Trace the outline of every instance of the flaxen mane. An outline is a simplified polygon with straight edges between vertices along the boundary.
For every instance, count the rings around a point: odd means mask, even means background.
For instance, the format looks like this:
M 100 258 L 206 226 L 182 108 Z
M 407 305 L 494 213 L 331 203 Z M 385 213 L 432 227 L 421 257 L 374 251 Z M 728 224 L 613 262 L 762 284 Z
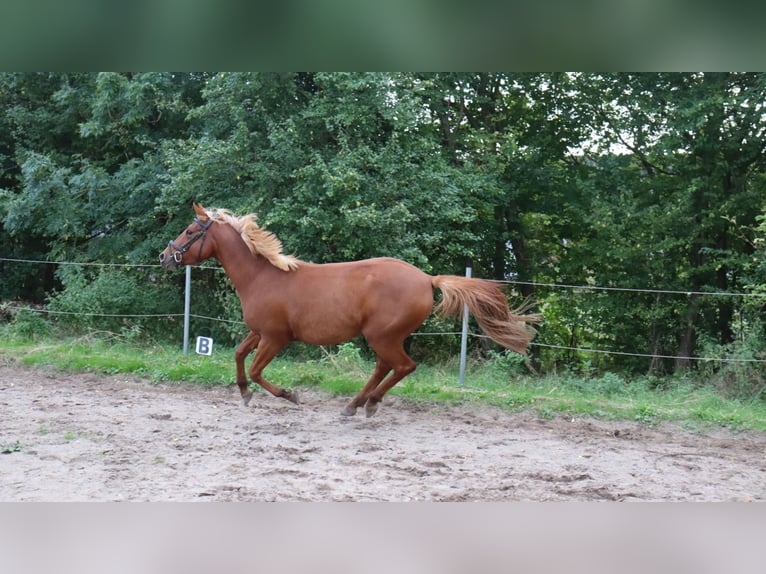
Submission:
M 272 233 L 261 227 L 257 224 L 256 215 L 251 213 L 243 216 L 237 216 L 225 209 L 213 209 L 206 212 L 215 222 L 228 224 L 237 230 L 245 243 L 254 255 L 261 255 L 276 267 L 284 271 L 289 271 L 298 267 L 300 262 L 296 257 L 282 254 L 283 247 L 281 241 Z

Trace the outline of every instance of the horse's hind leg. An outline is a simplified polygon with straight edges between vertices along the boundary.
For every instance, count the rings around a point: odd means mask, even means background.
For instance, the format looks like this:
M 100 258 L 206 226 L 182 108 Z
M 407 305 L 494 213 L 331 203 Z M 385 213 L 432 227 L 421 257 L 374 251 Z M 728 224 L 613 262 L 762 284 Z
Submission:
M 251 331 L 238 347 L 235 353 L 236 375 L 236 381 L 238 386 L 245 406 L 249 404 L 253 394 L 248 387 L 248 380 L 245 371 L 244 363 L 247 357 L 253 350 L 257 348 L 260 340 L 260 335 Z
M 385 363 L 392 366 L 393 372 L 384 380 L 373 389 L 367 396 L 365 411 L 367 417 L 371 417 L 376 413 L 378 406 L 386 392 L 388 391 L 401 380 L 416 369 L 416 363 L 407 355 L 400 343 L 391 345 L 387 345 L 377 348 L 373 346 L 380 359 L 384 360 Z
M 357 408 L 363 406 L 367 401 L 370 394 L 391 370 L 390 366 L 384 362 L 378 356 L 375 369 L 371 377 L 362 389 L 346 406 L 342 413 L 344 416 L 352 416 L 356 414 Z

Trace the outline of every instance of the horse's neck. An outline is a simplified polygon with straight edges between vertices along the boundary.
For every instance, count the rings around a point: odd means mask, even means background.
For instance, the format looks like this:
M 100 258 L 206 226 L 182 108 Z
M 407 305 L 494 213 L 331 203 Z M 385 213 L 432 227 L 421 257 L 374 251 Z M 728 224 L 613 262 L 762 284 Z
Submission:
M 228 243 L 225 250 L 219 249 L 215 256 L 224 269 L 227 275 L 233 284 L 240 297 L 255 285 L 257 285 L 256 278 L 271 264 L 262 256 L 254 257 L 246 245 L 241 240 Z

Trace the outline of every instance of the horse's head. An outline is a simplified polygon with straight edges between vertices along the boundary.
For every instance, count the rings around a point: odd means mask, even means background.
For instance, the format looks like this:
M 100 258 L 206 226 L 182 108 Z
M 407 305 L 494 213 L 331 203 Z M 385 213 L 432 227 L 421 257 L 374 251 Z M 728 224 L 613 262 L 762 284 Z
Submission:
M 213 221 L 206 211 L 201 205 L 194 202 L 193 206 L 197 217 L 175 240 L 169 241 L 168 245 L 159 255 L 160 262 L 164 269 L 172 270 L 180 265 L 193 265 L 212 257 L 212 247 L 210 243 L 206 244 L 206 235 Z

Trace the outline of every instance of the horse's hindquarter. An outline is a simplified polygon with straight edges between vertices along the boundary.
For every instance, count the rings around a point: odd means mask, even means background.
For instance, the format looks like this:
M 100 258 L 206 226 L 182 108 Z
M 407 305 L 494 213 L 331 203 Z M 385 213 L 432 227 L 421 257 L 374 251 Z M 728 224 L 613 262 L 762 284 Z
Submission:
M 413 266 L 395 259 L 383 258 L 344 263 L 316 265 L 306 264 L 289 273 L 289 287 L 284 290 L 287 315 L 292 338 L 313 344 L 332 344 L 346 341 L 362 333 L 386 331 L 408 334 L 422 323 L 431 311 L 433 299 L 430 277 Z

